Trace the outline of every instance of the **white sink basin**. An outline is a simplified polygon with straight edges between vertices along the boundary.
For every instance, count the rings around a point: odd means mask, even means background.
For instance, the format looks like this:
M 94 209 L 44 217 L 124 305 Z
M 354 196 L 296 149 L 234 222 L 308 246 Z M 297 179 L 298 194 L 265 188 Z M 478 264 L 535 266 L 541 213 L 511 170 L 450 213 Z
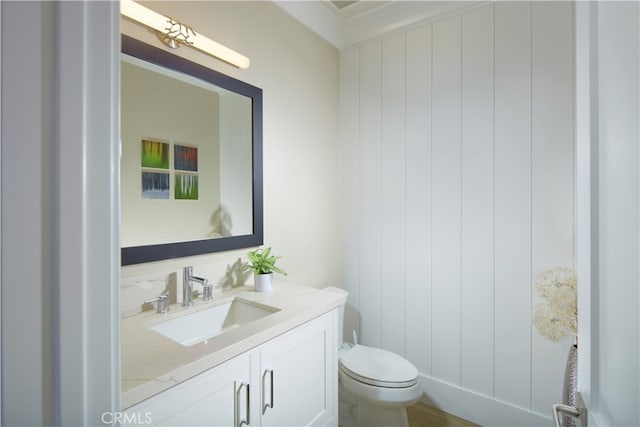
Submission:
M 278 308 L 272 307 L 251 302 L 236 298 L 232 301 L 204 309 L 169 320 L 162 322 L 149 328 L 184 346 L 190 346 L 207 340 L 230 330 L 244 325 L 278 311 Z

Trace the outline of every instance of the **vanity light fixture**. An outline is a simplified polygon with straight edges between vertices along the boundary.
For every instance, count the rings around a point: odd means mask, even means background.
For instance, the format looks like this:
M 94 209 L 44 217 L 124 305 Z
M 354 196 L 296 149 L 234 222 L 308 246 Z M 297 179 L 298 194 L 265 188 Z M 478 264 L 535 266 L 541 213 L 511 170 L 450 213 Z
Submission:
M 202 35 L 195 32 L 193 28 L 169 17 L 162 15 L 131 0 L 120 0 L 121 14 L 157 31 L 161 40 L 168 46 L 172 48 L 177 48 L 183 45 L 188 45 L 204 52 L 239 68 L 244 69 L 248 68 L 250 64 L 250 59 Z

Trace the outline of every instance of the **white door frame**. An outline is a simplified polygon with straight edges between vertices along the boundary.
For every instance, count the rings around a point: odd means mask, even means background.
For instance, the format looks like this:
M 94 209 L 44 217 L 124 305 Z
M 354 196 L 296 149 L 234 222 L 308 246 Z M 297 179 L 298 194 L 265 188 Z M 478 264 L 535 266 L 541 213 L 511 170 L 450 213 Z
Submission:
M 575 109 L 576 131 L 576 175 L 577 244 L 578 304 L 578 323 L 580 327 L 578 333 L 578 387 L 585 395 L 585 399 L 589 399 L 588 392 L 591 388 L 591 365 L 592 347 L 598 347 L 592 340 L 591 327 L 583 327 L 598 317 L 592 305 L 592 290 L 596 287 L 598 259 L 596 238 L 598 221 L 597 214 L 598 197 L 597 192 L 597 152 L 597 129 L 593 129 L 596 123 L 597 108 L 594 87 L 597 69 L 590 64 L 595 54 L 595 41 L 593 35 L 594 4 L 590 2 L 576 2 L 575 7 L 575 59 L 576 69 L 575 76 L 576 94 Z
M 120 243 L 119 238 L 119 86 L 120 19 L 118 1 L 0 2 L 5 44 L 2 51 L 2 147 L 5 178 L 1 203 L 2 227 L 2 319 L 2 409 L 0 424 L 31 425 L 103 425 L 101 414 L 120 410 L 119 312 Z M 7 43 L 9 35 L 16 43 Z
M 58 100 L 57 171 L 59 182 L 56 188 L 58 201 L 57 246 L 59 255 L 57 284 L 60 297 L 58 303 L 58 399 L 59 421 L 61 425 L 101 425 L 114 417 L 101 417 L 104 412 L 117 412 L 120 408 L 120 357 L 119 310 L 120 248 L 120 128 L 119 124 L 120 2 L 84 0 L 80 2 L 56 2 L 56 29 L 59 40 L 56 64 L 58 73 Z
M 640 235 L 640 177 L 638 173 L 640 162 L 640 127 L 638 123 L 640 96 L 639 78 L 640 70 L 640 7 L 637 2 L 575 2 L 576 56 L 576 103 L 577 243 L 579 352 L 578 357 L 578 387 L 589 410 L 589 426 L 637 425 L 640 421 L 638 403 L 640 399 L 640 323 L 638 316 L 640 305 L 639 281 Z

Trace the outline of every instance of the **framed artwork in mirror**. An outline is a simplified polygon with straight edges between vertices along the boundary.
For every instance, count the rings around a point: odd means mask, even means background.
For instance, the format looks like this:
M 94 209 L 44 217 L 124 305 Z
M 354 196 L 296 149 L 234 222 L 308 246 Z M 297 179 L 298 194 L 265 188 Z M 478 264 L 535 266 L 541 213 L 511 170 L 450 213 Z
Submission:
M 258 246 L 263 243 L 262 136 L 262 90 L 254 86 L 173 54 L 165 48 L 157 48 L 123 34 L 121 64 L 121 136 L 122 146 L 121 169 L 121 265 L 128 265 Z

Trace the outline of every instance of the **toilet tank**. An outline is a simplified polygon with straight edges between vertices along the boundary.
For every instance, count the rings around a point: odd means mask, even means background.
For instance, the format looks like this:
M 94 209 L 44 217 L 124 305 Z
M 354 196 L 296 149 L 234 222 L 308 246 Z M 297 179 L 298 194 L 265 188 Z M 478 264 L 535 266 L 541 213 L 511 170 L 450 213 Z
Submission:
M 338 309 L 338 332 L 337 349 L 341 348 L 341 347 L 344 342 L 343 337 L 344 319 L 344 315 L 346 303 L 349 293 L 345 290 L 340 288 L 334 287 L 327 287 L 323 290 L 337 293 L 343 296 L 341 303 Z

